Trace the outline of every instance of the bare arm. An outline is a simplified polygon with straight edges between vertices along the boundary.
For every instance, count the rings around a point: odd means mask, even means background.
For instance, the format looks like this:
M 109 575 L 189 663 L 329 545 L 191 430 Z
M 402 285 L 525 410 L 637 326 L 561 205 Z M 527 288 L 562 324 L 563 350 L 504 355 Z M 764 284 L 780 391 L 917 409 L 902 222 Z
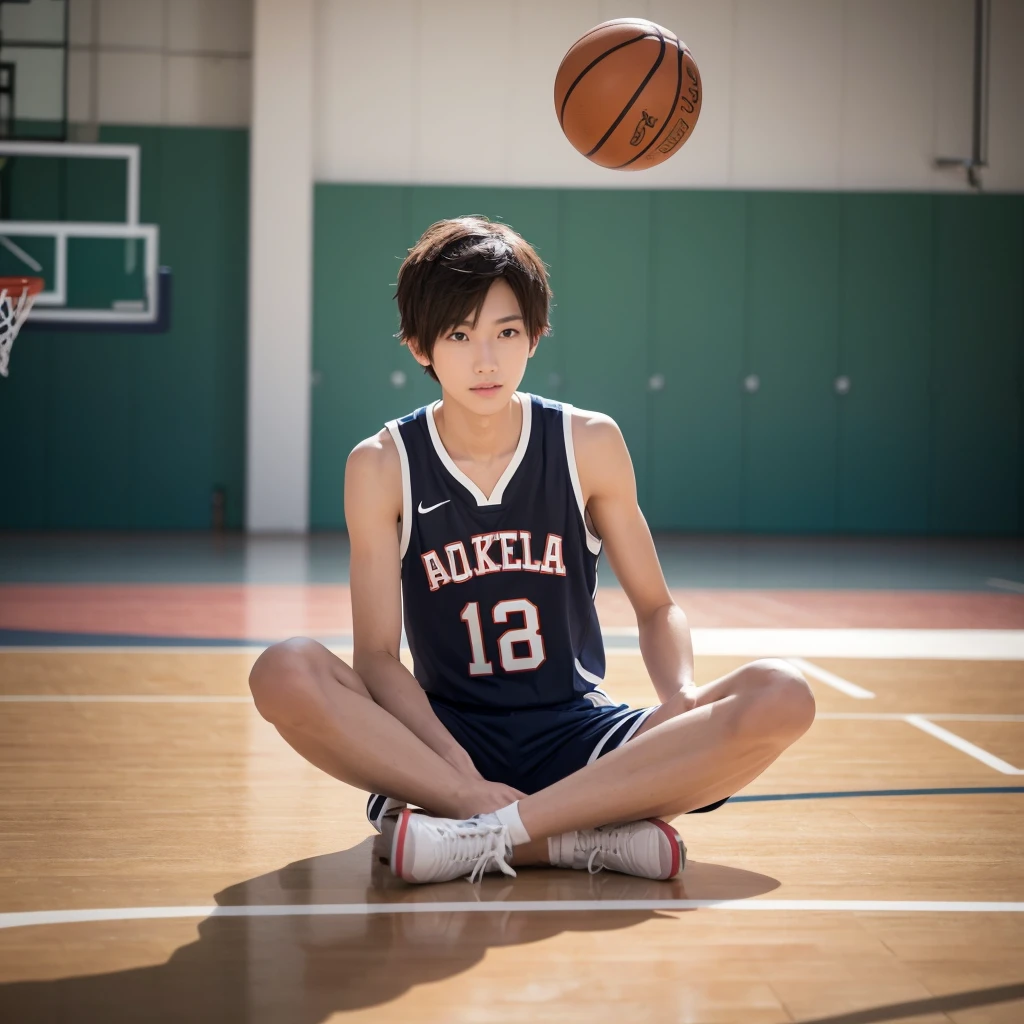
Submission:
M 693 652 L 688 622 L 682 610 L 676 605 L 666 585 L 648 525 L 638 505 L 635 478 L 630 456 L 617 424 L 604 414 L 579 411 L 573 414 L 573 439 L 585 505 L 598 535 L 603 539 L 606 555 L 637 616 L 641 653 L 659 698 L 663 703 L 682 689 L 693 689 Z
M 479 778 L 470 758 L 438 719 L 418 681 L 400 661 L 401 615 L 401 568 L 399 528 L 402 500 L 400 459 L 387 430 L 357 445 L 348 458 L 345 480 L 345 511 L 351 546 L 350 586 L 353 617 L 354 645 L 353 665 L 375 702 L 408 727 L 419 738 L 458 770 Z

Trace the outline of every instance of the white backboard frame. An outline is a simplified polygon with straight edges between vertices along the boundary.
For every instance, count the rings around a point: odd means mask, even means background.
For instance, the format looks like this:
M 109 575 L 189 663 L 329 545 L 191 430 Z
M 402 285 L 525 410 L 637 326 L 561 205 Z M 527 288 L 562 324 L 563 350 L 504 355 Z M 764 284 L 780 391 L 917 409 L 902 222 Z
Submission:
M 125 220 L 116 222 L 21 221 L 0 221 L 0 242 L 32 271 L 38 272 L 40 266 L 13 241 L 11 237 L 48 237 L 54 239 L 55 249 L 54 281 L 37 298 L 31 317 L 35 323 L 48 322 L 120 326 L 157 323 L 160 319 L 159 258 L 159 225 L 139 224 L 141 158 L 139 145 L 129 144 L 99 144 L 0 140 L 0 157 L 32 156 L 46 158 L 124 160 L 126 167 Z M 142 238 L 145 243 L 144 265 L 145 309 L 137 309 L 129 302 L 106 309 L 67 308 L 67 251 L 69 238 L 99 238 L 124 239 L 127 243 Z M 126 245 L 126 272 L 134 271 L 136 245 Z

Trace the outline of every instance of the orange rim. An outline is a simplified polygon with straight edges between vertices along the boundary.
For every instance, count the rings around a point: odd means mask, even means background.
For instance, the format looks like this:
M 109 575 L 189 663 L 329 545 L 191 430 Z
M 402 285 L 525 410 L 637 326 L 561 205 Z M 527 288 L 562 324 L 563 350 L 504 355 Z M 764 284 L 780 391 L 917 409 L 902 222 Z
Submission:
M 0 291 L 6 291 L 10 294 L 16 294 L 27 290 L 28 294 L 34 296 L 43 291 L 45 281 L 41 278 L 29 276 L 9 276 L 0 278 Z

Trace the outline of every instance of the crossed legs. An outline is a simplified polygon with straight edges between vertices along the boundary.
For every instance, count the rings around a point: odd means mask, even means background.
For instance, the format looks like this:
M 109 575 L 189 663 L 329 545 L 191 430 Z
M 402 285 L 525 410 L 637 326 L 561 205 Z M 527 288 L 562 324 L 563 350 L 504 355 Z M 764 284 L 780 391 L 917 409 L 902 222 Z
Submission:
M 556 834 L 647 817 L 671 817 L 730 796 L 764 771 L 814 720 L 814 699 L 804 677 L 786 661 L 755 661 L 689 694 L 680 693 L 658 708 L 629 743 L 543 790 L 522 799 L 518 808 L 524 825 L 535 842 Z M 274 645 L 262 654 L 251 671 L 250 686 L 258 710 L 299 754 L 333 777 L 369 792 L 382 792 L 446 817 L 465 818 L 475 813 L 472 784 L 389 713 L 375 703 L 356 672 L 315 640 L 296 638 Z

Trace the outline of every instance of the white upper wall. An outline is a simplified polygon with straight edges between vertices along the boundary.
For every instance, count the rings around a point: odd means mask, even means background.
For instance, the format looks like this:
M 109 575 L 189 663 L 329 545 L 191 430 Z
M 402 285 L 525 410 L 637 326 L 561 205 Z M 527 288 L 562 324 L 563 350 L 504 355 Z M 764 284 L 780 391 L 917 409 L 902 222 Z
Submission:
M 250 122 L 251 94 L 252 0 L 69 0 L 68 119 L 76 123 L 223 126 L 245 126 Z
M 315 171 L 317 180 L 569 186 L 965 190 L 963 171 L 935 169 L 935 156 L 968 156 L 971 147 L 973 0 L 631 0 L 628 9 L 610 0 L 316 0 Z M 73 122 L 236 126 L 249 124 L 251 100 L 252 0 L 70 0 L 69 117 Z M 651 18 L 677 32 L 690 46 L 701 70 L 705 91 L 701 119 L 690 142 L 666 164 L 640 173 L 613 172 L 593 166 L 570 147 L 557 125 L 551 96 L 555 71 L 569 45 L 590 26 L 625 13 Z M 987 190 L 1024 190 L 1024 0 L 993 0 Z M 24 19 L 22 5 L 4 5 Z
M 973 51 L 973 0 L 631 0 L 628 8 L 603 0 L 317 0 L 315 88 L 315 174 L 320 181 L 574 186 L 960 190 L 967 187 L 962 170 L 937 170 L 933 158 L 970 154 Z M 684 148 L 665 164 L 638 174 L 599 169 L 575 152 L 561 134 L 553 109 L 552 88 L 557 65 L 572 42 L 596 23 L 627 14 L 654 19 L 679 34 L 690 47 L 701 71 L 705 95 L 699 124 Z M 1024 190 L 1024 0 L 993 0 L 988 169 L 982 179 L 989 190 Z

